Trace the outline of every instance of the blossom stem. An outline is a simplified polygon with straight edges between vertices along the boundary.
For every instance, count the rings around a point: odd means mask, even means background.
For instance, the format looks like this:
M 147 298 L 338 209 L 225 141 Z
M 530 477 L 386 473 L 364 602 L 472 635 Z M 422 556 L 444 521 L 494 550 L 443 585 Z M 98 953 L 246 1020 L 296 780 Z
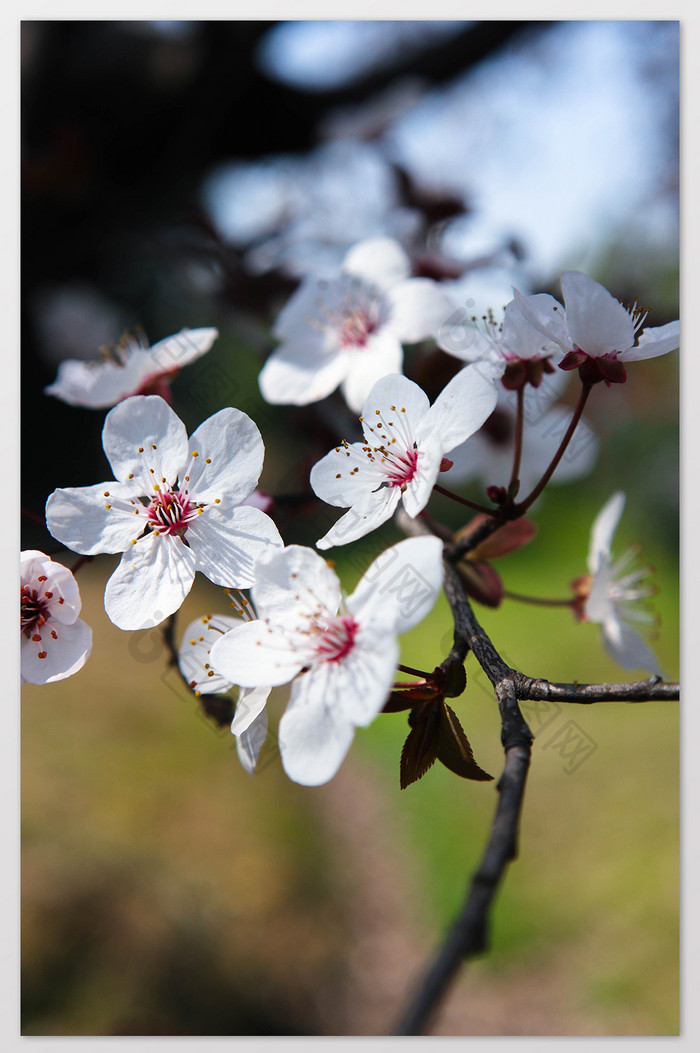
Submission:
M 449 498 L 478 512 L 492 516 L 497 515 L 497 510 L 492 509 L 478 503 L 462 497 L 435 483 L 433 491 Z
M 398 670 L 412 676 L 416 676 L 424 680 L 430 680 L 431 674 L 407 665 L 399 664 L 397 667 Z M 406 686 L 404 683 L 400 686 Z
M 553 598 L 542 598 L 529 596 L 508 590 L 504 590 L 503 595 L 504 597 L 518 602 L 536 605 L 552 607 L 560 607 L 573 606 L 575 599 L 563 598 L 559 599 Z
M 550 479 L 560 462 L 567 448 L 582 415 L 587 399 L 592 387 L 590 383 L 583 383 L 581 391 L 569 425 L 557 451 L 545 472 L 530 494 L 526 499 L 515 506 L 519 516 L 524 514 L 538 498 Z
M 519 478 L 520 467 L 522 455 L 523 421 L 524 391 L 524 386 L 517 389 L 517 411 L 515 431 L 514 457 L 509 490 Z
M 424 509 L 419 513 L 419 517 L 423 520 L 434 535 L 439 537 L 444 541 L 451 541 L 453 537 L 453 532 L 443 524 L 436 520 Z

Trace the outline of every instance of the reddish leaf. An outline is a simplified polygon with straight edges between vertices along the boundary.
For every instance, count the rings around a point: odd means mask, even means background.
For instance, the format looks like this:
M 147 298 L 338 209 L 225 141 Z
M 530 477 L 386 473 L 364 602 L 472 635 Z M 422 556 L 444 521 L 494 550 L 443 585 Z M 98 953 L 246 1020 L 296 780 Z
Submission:
M 409 716 L 409 723 L 411 729 L 402 749 L 400 768 L 400 784 L 402 789 L 421 778 L 435 762 L 437 755 L 441 706 L 427 705 L 412 710 Z
M 443 695 L 447 697 L 457 697 L 461 695 L 466 688 L 467 680 L 467 676 L 465 668 L 462 662 L 454 660 L 445 669 Z
M 537 532 L 537 525 L 529 519 L 523 517 L 517 520 L 507 522 L 477 546 L 466 558 L 472 561 L 480 561 L 494 559 L 505 555 L 517 550 L 531 541 Z M 468 536 L 490 517 L 481 515 L 472 519 L 470 523 L 455 534 L 455 541 Z
M 504 589 L 500 576 L 488 563 L 479 563 L 463 560 L 457 566 L 459 574 L 467 594 L 480 603 L 491 608 L 497 608 L 502 601 Z
M 437 758 L 450 770 L 461 777 L 477 781 L 490 781 L 493 777 L 481 769 L 475 761 L 471 747 L 455 713 L 448 705 L 443 703 L 438 709 L 439 717 L 437 743 Z

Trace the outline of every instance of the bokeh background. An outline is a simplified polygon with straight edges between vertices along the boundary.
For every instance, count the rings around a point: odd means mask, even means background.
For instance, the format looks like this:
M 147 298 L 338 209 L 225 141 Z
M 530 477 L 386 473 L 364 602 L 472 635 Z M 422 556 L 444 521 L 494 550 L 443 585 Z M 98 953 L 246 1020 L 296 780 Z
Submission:
M 224 405 L 238 405 L 258 422 L 268 448 L 262 486 L 279 498 L 275 513 L 286 541 L 311 544 L 328 525 L 317 503 L 302 499 L 310 466 L 331 444 L 313 409 L 266 407 L 255 383 L 277 312 L 304 273 L 333 270 L 357 238 L 386 233 L 403 241 L 418 272 L 456 280 L 461 298 L 504 303 L 510 283 L 558 295 L 557 277 L 566 267 L 586 270 L 625 300 L 652 306 L 651 325 L 678 317 L 678 24 L 674 22 L 101 22 L 24 22 L 22 29 L 22 430 L 39 418 L 48 456 L 23 449 L 23 548 L 40 548 L 73 565 L 42 525 L 44 502 L 56 485 L 85 485 L 108 476 L 99 438 L 104 414 L 70 407 L 42 394 L 64 357 L 88 357 L 138 323 L 154 342 L 184 326 L 217 325 L 221 334 L 212 351 L 173 382 L 173 404 L 190 429 Z M 270 739 L 254 779 L 241 770 L 230 733 L 208 719 L 171 668 L 159 632 L 121 633 L 105 617 L 101 594 L 117 557 L 102 557 L 79 571 L 84 617 L 94 629 L 94 652 L 79 675 L 56 685 L 23 688 L 23 1032 L 28 1035 L 364 1035 L 389 1033 L 425 961 L 454 915 L 482 849 L 495 805 L 494 785 L 465 782 L 436 766 L 415 786 L 399 791 L 398 766 L 407 718 L 388 714 L 360 733 L 337 778 L 311 790 L 288 782 Z M 528 708 L 535 739 L 518 857 L 497 899 L 490 954 L 466 968 L 434 1027 L 443 1035 L 667 1035 L 678 1031 L 678 728 L 676 704 Z M 498 565 L 510 590 L 560 596 L 584 570 L 591 521 L 614 489 L 629 495 L 615 548 L 641 541 L 659 587 L 657 654 L 670 678 L 678 674 L 678 355 L 640 364 L 623 388 L 596 391 L 588 416 L 601 441 L 598 463 L 586 478 L 549 489 L 532 514 L 540 529 L 534 542 Z M 555 680 L 625 679 L 602 650 L 596 629 L 550 610 L 510 605 L 476 612 L 507 660 L 528 672 Z M 470 660 L 468 688 L 455 707 L 481 765 L 497 776 L 502 766 L 497 712 L 483 675 Z M 450 613 L 441 601 L 426 622 L 402 639 L 404 661 L 432 669 L 450 646 Z M 399 537 L 389 525 L 379 535 L 332 555 L 349 592 L 376 551 Z M 225 608 L 221 592 L 201 577 L 186 602 L 177 623 Z M 559 748 L 570 720 L 595 749 L 574 771 Z M 461 515 L 439 497 L 430 508 L 456 529 Z M 280 690 L 270 705 L 274 724 L 285 703 Z M 420 348 L 406 362 L 420 369 Z

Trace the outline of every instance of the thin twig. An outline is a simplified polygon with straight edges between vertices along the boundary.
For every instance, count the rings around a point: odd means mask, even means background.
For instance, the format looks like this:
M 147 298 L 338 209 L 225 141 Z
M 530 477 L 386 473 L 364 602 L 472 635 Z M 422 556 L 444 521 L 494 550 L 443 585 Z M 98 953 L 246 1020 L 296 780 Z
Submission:
M 524 514 L 538 498 L 554 473 L 559 464 L 579 422 L 592 386 L 583 382 L 579 398 L 566 432 L 551 462 L 541 478 L 527 498 L 516 506 L 519 515 Z

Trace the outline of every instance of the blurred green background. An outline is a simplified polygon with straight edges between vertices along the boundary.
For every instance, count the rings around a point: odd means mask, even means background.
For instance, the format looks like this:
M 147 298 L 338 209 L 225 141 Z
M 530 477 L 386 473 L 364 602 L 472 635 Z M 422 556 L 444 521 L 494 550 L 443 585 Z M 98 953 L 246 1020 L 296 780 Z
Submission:
M 25 1035 L 368 1035 L 389 1033 L 423 967 L 455 914 L 482 851 L 496 804 L 495 783 L 466 783 L 438 765 L 405 791 L 399 790 L 399 757 L 408 728 L 405 714 L 383 715 L 360 732 L 338 775 L 326 786 L 306 790 L 284 777 L 271 734 L 255 778 L 243 773 L 229 730 L 214 727 L 168 663 L 159 630 L 121 633 L 106 618 L 101 595 L 117 557 L 99 557 L 79 571 L 84 619 L 93 627 L 94 649 L 84 669 L 66 682 L 22 689 L 22 1030 Z M 304 151 L 317 141 L 320 120 L 338 106 L 372 103 L 399 73 L 416 73 L 439 88 L 519 46 L 545 77 L 537 48 L 570 23 L 463 23 L 452 40 L 348 83 L 314 95 L 265 75 L 253 58 L 271 23 L 25 23 L 23 33 L 23 415 L 61 439 L 38 464 L 33 445 L 25 450 L 23 548 L 41 548 L 70 567 L 78 557 L 59 549 L 42 526 L 43 501 L 55 486 L 88 485 L 110 474 L 99 443 L 104 414 L 75 409 L 41 395 L 62 356 L 94 353 L 92 310 L 118 339 L 123 325 L 141 322 L 154 342 L 185 325 L 218 325 L 221 335 L 212 350 L 173 383 L 173 405 L 190 430 L 225 404 L 241 407 L 259 424 L 268 451 L 260 486 L 274 494 L 301 494 L 311 466 L 331 445 L 310 408 L 266 406 L 256 383 L 274 317 L 294 283 L 246 273 L 243 254 L 214 233 L 198 196 L 208 167 L 232 155 L 248 160 L 275 151 Z M 535 735 L 519 851 L 495 902 L 490 953 L 464 969 L 433 1028 L 441 1035 L 666 1035 L 678 1032 L 678 705 L 655 703 L 524 707 Z M 670 679 L 678 676 L 678 355 L 631 367 L 625 388 L 597 386 L 585 413 L 602 438 L 595 472 L 578 482 L 548 489 L 531 513 L 540 530 L 531 545 L 495 564 L 510 590 L 559 597 L 584 572 L 591 523 L 615 489 L 628 492 L 613 551 L 643 542 L 642 562 L 654 565 L 660 627 L 653 645 Z M 652 305 L 657 326 L 678 316 L 678 271 L 672 236 L 677 173 L 672 156 L 660 186 L 639 211 L 643 227 L 624 228 L 625 195 L 587 212 L 591 240 L 568 249 L 555 272 L 535 266 L 533 281 L 557 294 L 557 270 L 579 265 L 621 294 Z M 476 613 L 506 660 L 529 674 L 567 682 L 633 678 L 607 659 L 596 626 L 577 624 L 568 612 L 510 604 Z M 454 706 L 480 765 L 498 778 L 503 764 L 497 708 L 485 677 L 469 657 L 467 689 Z M 677 68 L 659 42 L 671 23 L 580 23 L 580 34 L 610 33 L 633 43 L 658 101 Z M 401 640 L 405 663 L 430 669 L 446 655 L 452 638 L 449 612 L 442 598 L 428 619 Z M 278 501 L 276 514 L 286 543 L 314 544 L 336 516 L 301 497 Z M 364 542 L 330 553 L 348 592 L 380 549 L 400 537 L 389 525 Z M 177 640 L 191 618 L 227 610 L 224 593 L 199 576 L 178 617 Z M 571 41 L 559 49 L 592 100 L 601 89 L 600 126 L 604 126 L 605 76 Z M 584 214 L 586 149 L 560 192 L 572 218 Z M 572 722 L 590 754 L 573 770 L 561 748 Z M 455 530 L 463 521 L 459 507 L 436 496 L 430 510 Z M 610 98 L 640 105 L 636 86 L 610 79 Z M 285 690 L 278 689 L 269 705 L 273 730 L 285 705 Z M 325 404 L 330 415 L 355 427 L 338 398 Z M 659 115 L 648 111 L 646 157 L 662 155 L 648 145 Z M 478 223 L 480 205 L 465 192 L 461 204 Z M 586 128 L 569 115 L 562 95 L 565 125 L 583 136 Z M 661 122 L 672 141 L 678 114 Z M 407 204 L 407 175 L 395 168 Z M 515 244 L 511 265 L 528 256 Z

